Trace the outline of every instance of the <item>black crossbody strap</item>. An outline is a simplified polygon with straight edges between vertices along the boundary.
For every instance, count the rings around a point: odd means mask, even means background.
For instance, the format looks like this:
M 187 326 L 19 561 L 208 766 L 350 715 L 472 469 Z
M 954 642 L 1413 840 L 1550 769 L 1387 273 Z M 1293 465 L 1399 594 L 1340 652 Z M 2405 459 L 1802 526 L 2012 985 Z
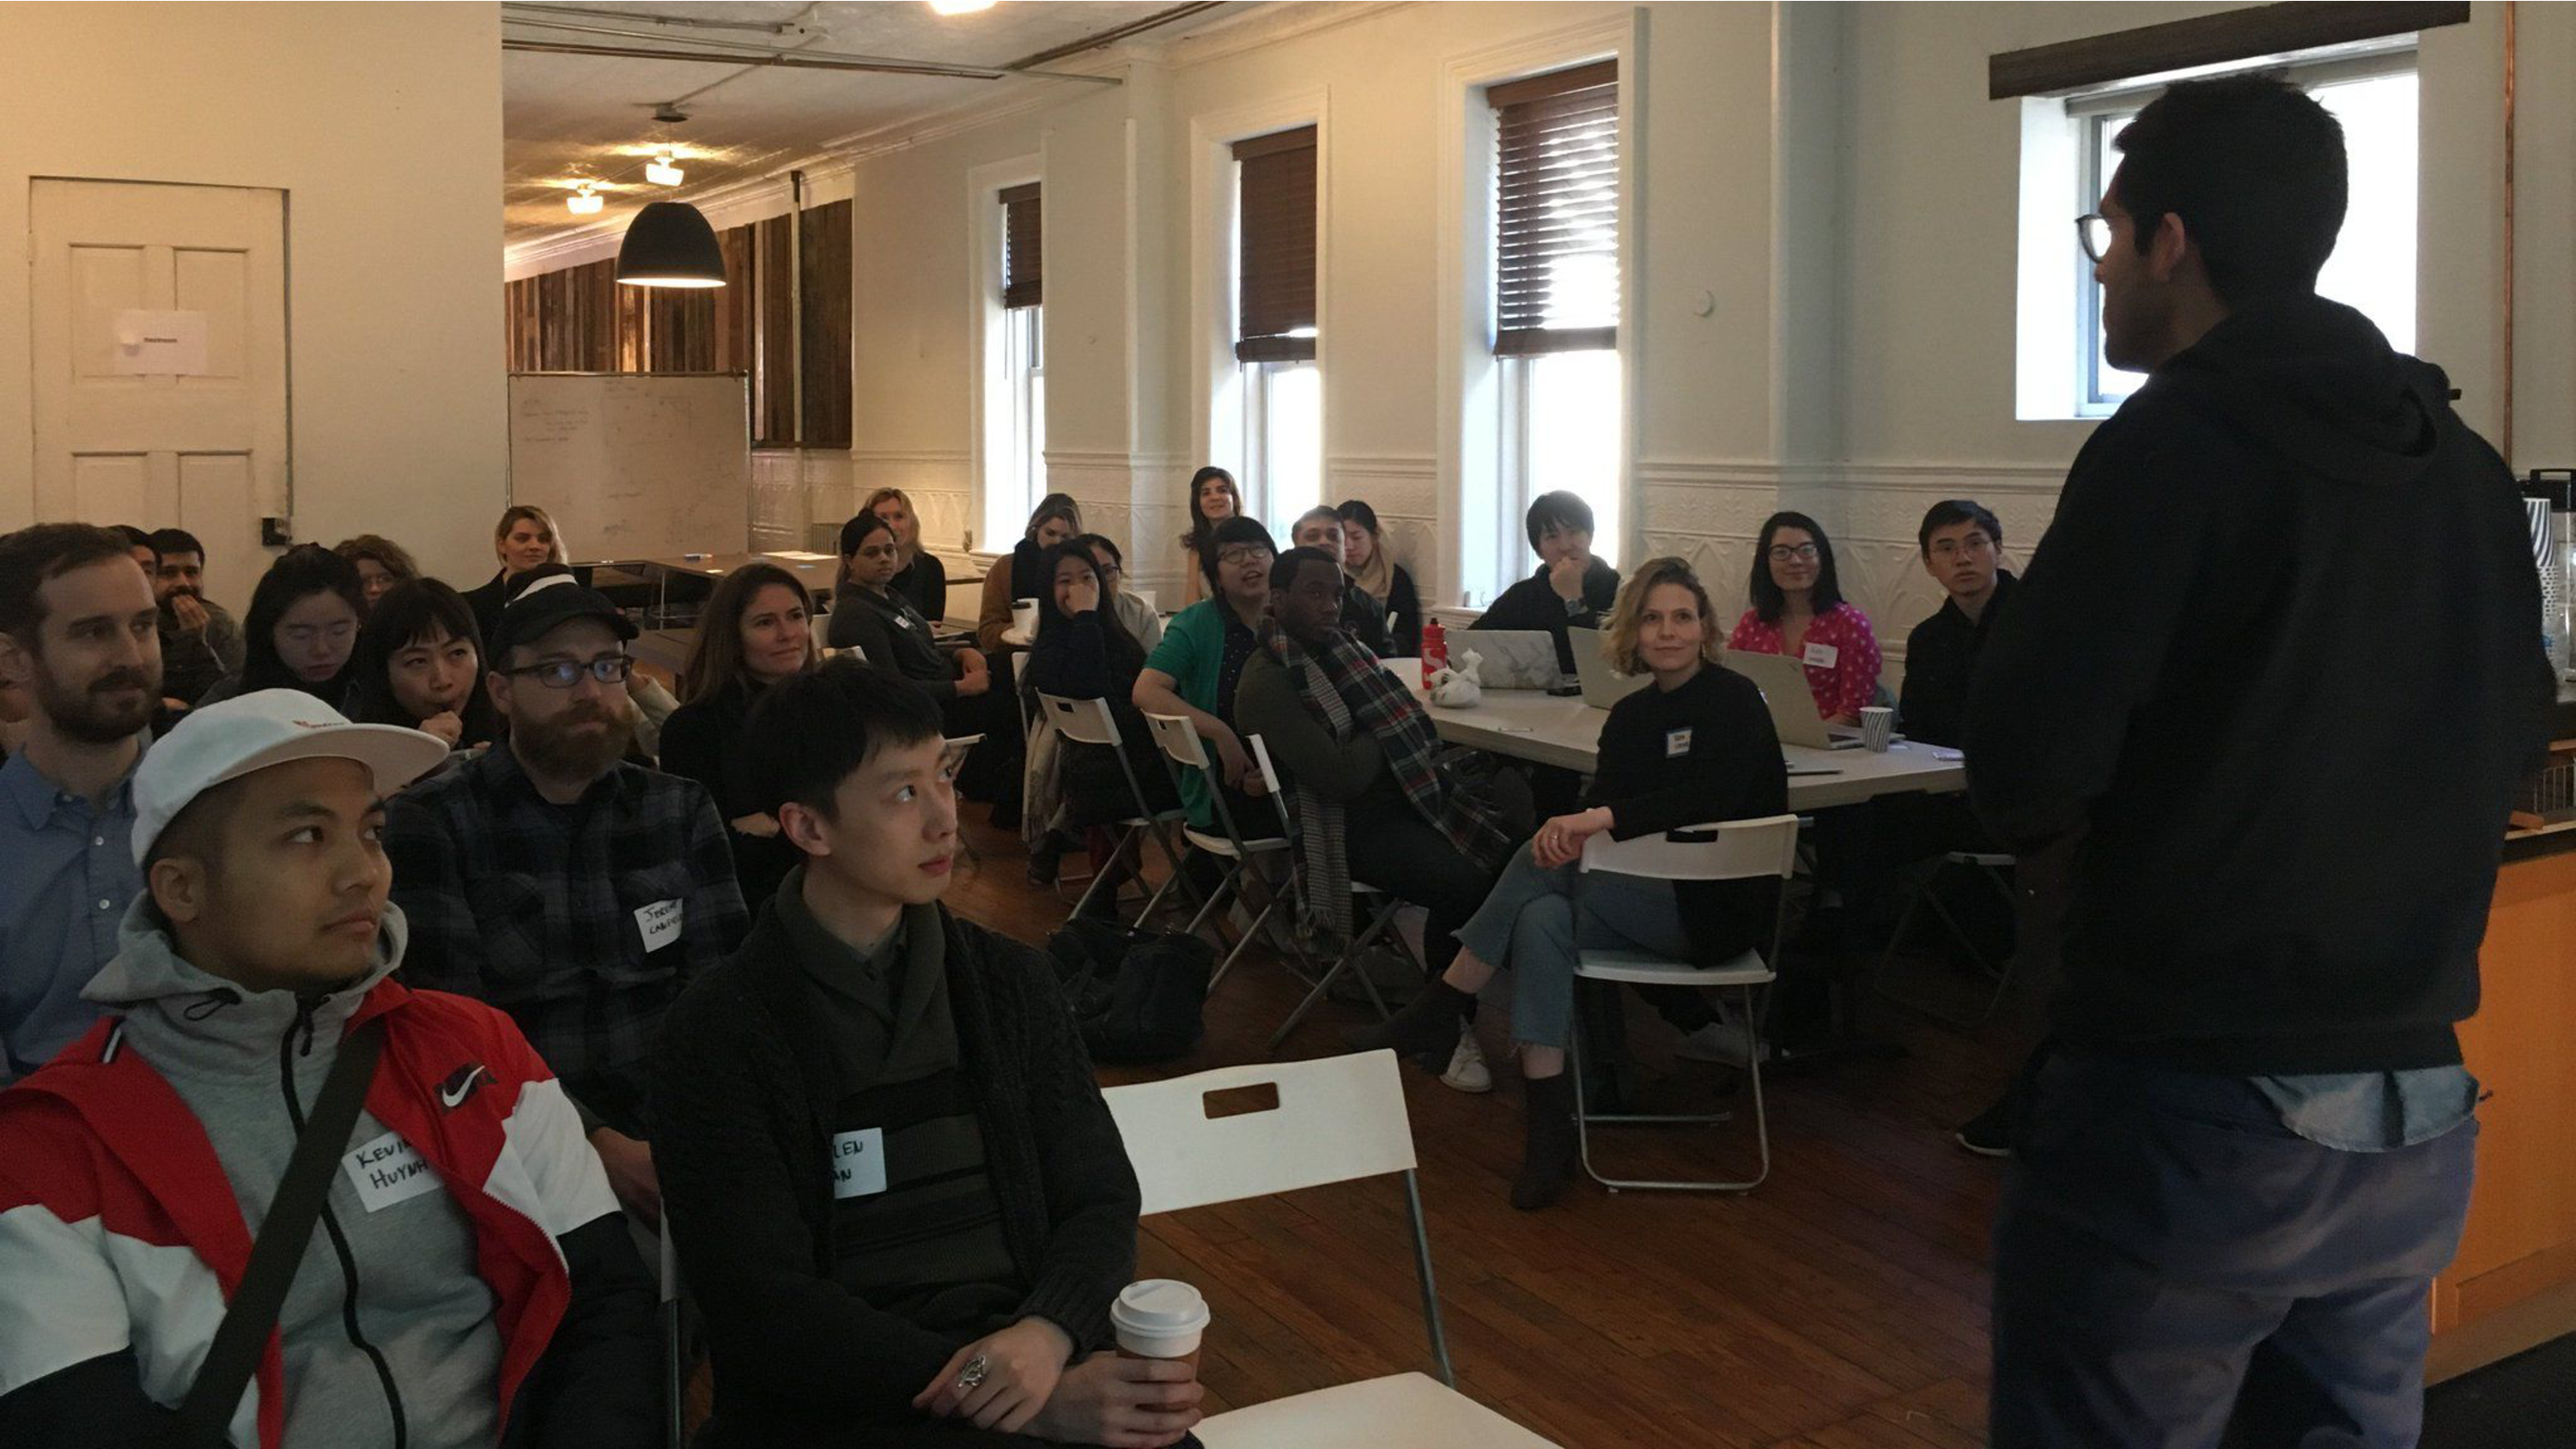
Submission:
M 377 1065 L 385 1027 L 381 1015 L 357 1028 L 342 1043 L 255 1240 L 246 1269 L 166 1441 L 174 1449 L 224 1449 L 231 1420 L 257 1368 L 325 1200 L 335 1165 L 347 1146 Z

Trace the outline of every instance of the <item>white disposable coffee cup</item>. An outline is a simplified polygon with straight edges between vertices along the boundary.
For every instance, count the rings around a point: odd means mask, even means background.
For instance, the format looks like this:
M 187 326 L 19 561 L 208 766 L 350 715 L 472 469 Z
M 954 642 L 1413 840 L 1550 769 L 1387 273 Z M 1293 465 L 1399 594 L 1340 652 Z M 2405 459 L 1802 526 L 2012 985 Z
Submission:
M 1872 752 L 1885 752 L 1891 747 L 1895 710 L 1887 707 L 1870 706 L 1859 711 L 1864 748 Z
M 1136 1358 L 1187 1360 L 1194 1368 L 1212 1315 L 1202 1295 L 1193 1285 L 1175 1280 L 1152 1279 L 1135 1282 L 1123 1289 L 1111 1307 L 1110 1316 L 1120 1354 Z
M 1012 607 L 1012 612 L 1015 628 L 1024 634 L 1033 637 L 1038 621 L 1039 601 L 1033 598 L 1014 600 Z

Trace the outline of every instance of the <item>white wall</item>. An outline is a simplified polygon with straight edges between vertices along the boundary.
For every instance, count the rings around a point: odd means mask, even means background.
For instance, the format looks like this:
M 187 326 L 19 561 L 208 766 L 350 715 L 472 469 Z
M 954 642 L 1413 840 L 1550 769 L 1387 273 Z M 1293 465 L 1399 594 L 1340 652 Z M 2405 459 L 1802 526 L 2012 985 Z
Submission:
M 427 567 L 478 582 L 492 565 L 488 532 L 506 493 L 499 189 L 501 121 L 498 9 L 488 4 L 16 5 L 0 19 L 0 418 L 0 502 L 0 529 L 33 520 L 28 205 L 30 177 L 47 176 L 274 187 L 288 194 L 293 503 L 297 537 L 329 542 L 359 531 L 381 532 L 410 546 Z

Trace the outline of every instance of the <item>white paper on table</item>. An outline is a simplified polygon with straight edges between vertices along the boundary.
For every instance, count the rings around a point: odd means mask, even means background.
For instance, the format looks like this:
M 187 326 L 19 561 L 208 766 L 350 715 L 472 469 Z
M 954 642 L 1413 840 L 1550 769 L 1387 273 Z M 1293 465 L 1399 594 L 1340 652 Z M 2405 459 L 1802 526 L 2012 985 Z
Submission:
M 203 376 L 208 372 L 208 318 L 204 311 L 120 309 L 116 315 L 113 371 L 119 375 Z
M 775 551 L 767 555 L 770 558 L 797 561 L 827 561 L 837 555 L 815 552 L 789 550 L 791 551 Z

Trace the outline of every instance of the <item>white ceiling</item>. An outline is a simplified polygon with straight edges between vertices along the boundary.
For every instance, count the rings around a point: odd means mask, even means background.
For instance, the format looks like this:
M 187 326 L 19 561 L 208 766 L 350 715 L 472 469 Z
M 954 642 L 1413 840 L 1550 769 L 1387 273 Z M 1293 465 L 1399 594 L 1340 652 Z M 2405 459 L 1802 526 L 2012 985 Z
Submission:
M 1096 85 L 1013 76 L 994 80 L 513 51 L 505 51 L 504 245 L 523 248 L 568 233 L 616 226 L 650 199 L 696 200 L 712 190 L 756 179 L 866 135 L 989 97 L 1000 101 L 1041 85 Z M 613 47 L 729 51 L 750 45 L 993 68 L 1170 10 L 1176 0 L 1004 0 L 985 12 L 943 17 L 921 0 L 701 3 L 624 2 L 503 8 L 512 39 Z M 654 149 L 677 144 L 687 180 L 679 189 L 651 185 L 641 174 Z M 609 205 L 597 216 L 574 217 L 563 202 L 582 178 L 596 180 Z M 1149 32 L 1152 40 L 1166 40 L 1250 7 L 1225 4 Z M 805 34 L 667 24 L 641 17 L 809 26 Z M 656 104 L 677 99 L 692 119 L 681 125 L 654 122 Z M 634 33 L 612 36 L 540 27 L 539 20 Z

